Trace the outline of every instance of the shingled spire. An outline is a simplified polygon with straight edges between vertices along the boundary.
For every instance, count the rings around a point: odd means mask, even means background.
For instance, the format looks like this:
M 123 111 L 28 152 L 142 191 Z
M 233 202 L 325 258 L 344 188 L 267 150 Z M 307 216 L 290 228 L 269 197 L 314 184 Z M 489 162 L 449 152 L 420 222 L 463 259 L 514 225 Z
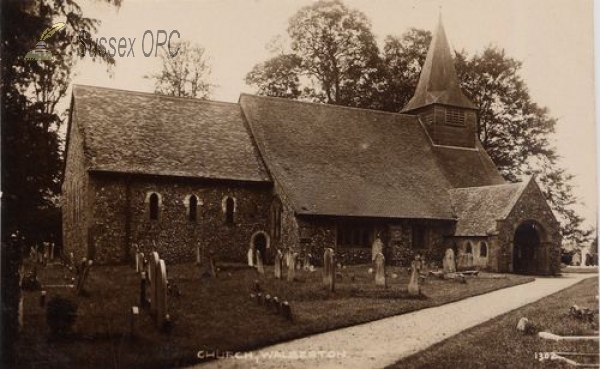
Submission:
M 461 91 L 451 52 L 442 23 L 441 16 L 433 38 L 431 42 L 414 96 L 403 109 L 403 113 L 419 116 L 434 144 L 446 146 L 454 146 L 475 148 L 476 144 L 477 120 L 477 108 Z
M 414 110 L 435 103 L 471 109 L 477 109 L 475 105 L 464 95 L 460 89 L 458 80 L 450 47 L 448 43 L 440 15 L 437 28 L 435 32 L 428 51 L 426 59 L 421 72 L 419 81 L 413 97 L 404 108 L 403 112 Z

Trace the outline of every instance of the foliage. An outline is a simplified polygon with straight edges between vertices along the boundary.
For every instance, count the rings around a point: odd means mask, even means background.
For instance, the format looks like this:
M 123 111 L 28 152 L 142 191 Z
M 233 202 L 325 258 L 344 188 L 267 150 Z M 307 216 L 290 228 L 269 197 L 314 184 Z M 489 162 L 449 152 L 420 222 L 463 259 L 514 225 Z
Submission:
M 14 342 L 19 291 L 9 288 L 19 282 L 16 271 L 21 263 L 22 248 L 44 241 L 60 244 L 60 211 L 58 205 L 62 167 L 61 140 L 59 132 L 66 116 L 58 111 L 58 104 L 66 95 L 77 58 L 76 53 L 77 44 L 73 37 L 79 30 L 95 31 L 99 21 L 84 16 L 78 4 L 72 0 L 37 1 L 31 0 L 16 1 L 10 0 L 1 3 L 3 17 L 1 26 L 2 43 L 0 47 L 2 79 L 1 83 L 3 108 L 1 119 L 2 203 L 2 294 L 2 337 L 12 337 L 3 341 L 3 360 L 10 356 L 10 348 L 4 344 Z M 24 57 L 39 41 L 43 31 L 57 22 L 66 22 L 66 27 L 45 40 L 48 48 L 54 55 L 54 61 L 25 61 Z M 114 59 L 93 57 L 93 60 L 101 60 L 109 66 L 114 65 Z M 120 6 L 120 0 L 105 0 L 113 5 Z
M 290 19 L 288 34 L 291 40 L 290 48 L 291 52 L 276 56 L 264 63 L 255 66 L 246 79 L 248 84 L 257 86 L 261 94 L 294 98 L 302 97 L 313 101 L 366 108 L 375 98 L 380 79 L 380 60 L 378 56 L 378 48 L 374 37 L 370 30 L 370 24 L 365 15 L 358 11 L 349 9 L 339 1 L 321 1 L 302 8 Z
M 247 84 L 256 86 L 259 94 L 282 97 L 306 99 L 320 102 L 399 112 L 413 96 L 432 36 L 430 32 L 413 28 L 399 36 L 386 36 L 380 56 L 371 31 L 369 21 L 362 13 L 349 9 L 337 1 L 316 3 L 301 9 L 290 21 L 288 31 L 291 41 L 291 52 L 280 55 L 254 67 L 247 77 Z M 519 74 L 521 63 L 505 54 L 504 50 L 489 45 L 480 53 L 470 56 L 464 51 L 456 53 L 455 64 L 463 92 L 480 108 L 478 131 L 481 142 L 505 179 L 512 182 L 523 180 L 525 175 L 535 175 L 546 197 L 559 219 L 563 237 L 580 244 L 588 240 L 590 232 L 582 229 L 583 219 L 572 208 L 578 202 L 573 193 L 572 176 L 558 164 L 559 157 L 550 140 L 555 129 L 556 121 L 545 107 L 541 107 L 532 100 L 526 85 Z
M 255 66 L 248 74 L 245 81 L 249 85 L 254 85 L 258 87 L 258 93 L 261 95 L 295 99 L 300 97 L 302 93 L 300 83 L 300 71 L 301 59 L 294 54 L 283 54 L 274 57 L 266 61 Z
M 206 54 L 205 49 L 199 45 L 195 45 L 187 41 L 182 41 L 172 44 L 170 50 L 162 46 L 160 54 L 162 68 L 160 72 L 150 75 L 143 76 L 146 78 L 155 80 L 155 92 L 159 94 L 176 96 L 181 97 L 188 97 L 205 99 L 209 98 L 213 86 L 207 81 L 211 71 Z M 171 56 L 172 52 L 176 56 Z
M 53 334 L 62 335 L 69 333 L 77 318 L 77 310 L 78 308 L 77 303 L 65 298 L 59 296 L 55 296 L 47 303 L 46 319 L 48 326 Z

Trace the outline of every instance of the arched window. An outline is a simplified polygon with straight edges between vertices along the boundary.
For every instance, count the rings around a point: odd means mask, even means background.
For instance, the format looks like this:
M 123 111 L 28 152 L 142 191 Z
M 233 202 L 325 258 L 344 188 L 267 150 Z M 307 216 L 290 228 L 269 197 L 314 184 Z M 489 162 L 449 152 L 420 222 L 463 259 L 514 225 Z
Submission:
M 486 242 L 481 242 L 480 245 L 480 257 L 487 257 L 488 250 Z
M 150 219 L 152 220 L 156 220 L 158 219 L 159 207 L 159 196 L 155 193 L 150 194 L 149 203 Z
M 473 248 L 471 243 L 469 242 L 467 242 L 466 251 L 467 254 L 472 254 L 473 252 Z
M 195 195 L 191 195 L 189 199 L 189 207 L 188 220 L 194 222 L 197 220 L 197 214 L 198 200 L 196 196 Z
M 233 224 L 234 222 L 234 215 L 235 203 L 233 198 L 229 197 L 226 199 L 225 208 L 225 223 L 228 224 Z

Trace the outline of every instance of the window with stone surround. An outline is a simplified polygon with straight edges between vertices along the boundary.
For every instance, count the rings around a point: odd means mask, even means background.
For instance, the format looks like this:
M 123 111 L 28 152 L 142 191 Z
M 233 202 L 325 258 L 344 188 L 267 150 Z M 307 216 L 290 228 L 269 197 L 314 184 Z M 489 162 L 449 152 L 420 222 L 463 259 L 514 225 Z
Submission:
M 149 197 L 149 216 L 150 220 L 158 220 L 159 212 L 159 197 L 157 193 L 151 193 Z
M 487 257 L 488 250 L 487 243 L 482 241 L 480 244 L 480 249 L 479 256 L 482 257 Z
M 473 254 L 473 248 L 471 242 L 467 242 L 466 247 L 466 253 L 469 254 Z
M 235 200 L 231 197 L 227 197 L 225 200 L 225 223 L 229 225 L 233 225 L 234 224 L 235 204 Z
M 189 198 L 188 215 L 188 221 L 193 222 L 197 221 L 198 200 L 196 196 L 192 194 Z
M 337 245 L 339 246 L 353 248 L 370 248 L 373 237 L 373 228 L 367 226 L 356 224 L 343 224 L 337 226 Z

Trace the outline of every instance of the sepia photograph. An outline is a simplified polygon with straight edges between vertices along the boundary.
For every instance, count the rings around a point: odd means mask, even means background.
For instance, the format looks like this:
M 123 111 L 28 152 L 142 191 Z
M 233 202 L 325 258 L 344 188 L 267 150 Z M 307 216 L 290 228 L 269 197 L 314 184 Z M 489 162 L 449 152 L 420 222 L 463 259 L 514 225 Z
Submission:
M 6 0 L 0 3 L 1 127 L 1 229 L 1 367 L 6 368 L 344 368 L 600 368 L 596 82 L 594 15 L 600 3 L 588 0 Z

